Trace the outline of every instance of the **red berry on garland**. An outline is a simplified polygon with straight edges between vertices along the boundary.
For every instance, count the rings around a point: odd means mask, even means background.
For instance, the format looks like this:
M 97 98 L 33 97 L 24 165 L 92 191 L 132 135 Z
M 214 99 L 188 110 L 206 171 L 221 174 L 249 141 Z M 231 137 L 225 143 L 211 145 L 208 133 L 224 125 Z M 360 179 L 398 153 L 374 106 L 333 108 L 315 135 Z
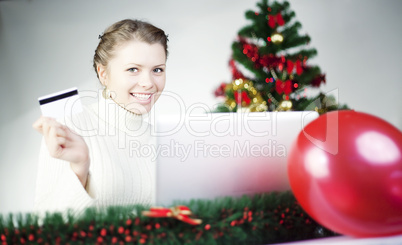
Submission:
M 101 228 L 100 235 L 104 237 L 105 236 L 107 235 L 107 231 L 104 227 L 102 230 Z
M 119 227 L 118 229 L 118 233 L 121 234 L 123 234 L 125 230 L 124 229 L 123 227 Z
M 130 236 L 126 236 L 125 239 L 126 242 L 131 242 L 132 241 L 132 237 Z
M 132 224 L 132 220 L 130 219 L 129 219 L 126 221 L 126 225 L 129 226 Z
M 114 244 L 118 242 L 118 241 L 117 237 L 112 237 L 111 241 L 113 245 Z
M 35 240 L 35 238 L 33 234 L 31 234 L 28 236 L 28 240 L 31 241 Z
M 142 244 L 146 243 L 146 240 L 143 238 L 142 238 L 138 241 Z
M 98 237 L 97 240 L 98 243 L 103 243 L 103 238 L 102 237 Z

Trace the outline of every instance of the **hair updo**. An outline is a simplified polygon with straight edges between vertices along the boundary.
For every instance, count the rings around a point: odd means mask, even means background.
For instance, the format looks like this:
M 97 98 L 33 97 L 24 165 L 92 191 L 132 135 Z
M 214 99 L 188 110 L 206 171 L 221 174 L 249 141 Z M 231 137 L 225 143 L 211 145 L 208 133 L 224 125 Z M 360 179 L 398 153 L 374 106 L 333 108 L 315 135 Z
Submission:
M 168 54 L 167 45 L 167 36 L 164 31 L 156 27 L 149 23 L 138 20 L 126 19 L 115 23 L 106 29 L 103 34 L 99 36 L 100 41 L 95 51 L 93 62 L 93 66 L 98 78 L 97 66 L 100 65 L 107 67 L 109 61 L 113 58 L 116 47 L 128 41 L 135 40 L 145 42 L 149 44 L 153 44 L 158 43 L 164 47 L 166 58 Z

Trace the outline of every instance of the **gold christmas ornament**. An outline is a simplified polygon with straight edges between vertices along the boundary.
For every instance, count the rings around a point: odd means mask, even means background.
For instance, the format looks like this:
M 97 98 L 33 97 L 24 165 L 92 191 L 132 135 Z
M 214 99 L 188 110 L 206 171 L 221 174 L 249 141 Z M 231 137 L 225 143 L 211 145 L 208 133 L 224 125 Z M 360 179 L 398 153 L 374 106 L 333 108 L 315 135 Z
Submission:
M 274 32 L 271 36 L 271 40 L 273 44 L 278 44 L 282 43 L 284 39 L 283 36 L 283 35 L 278 32 Z
M 328 108 L 319 108 L 316 106 L 314 110 L 318 112 L 320 115 L 326 113 L 328 110 Z
M 289 111 L 291 110 L 293 105 L 291 101 L 289 100 L 284 100 L 280 102 L 276 110 L 277 111 Z

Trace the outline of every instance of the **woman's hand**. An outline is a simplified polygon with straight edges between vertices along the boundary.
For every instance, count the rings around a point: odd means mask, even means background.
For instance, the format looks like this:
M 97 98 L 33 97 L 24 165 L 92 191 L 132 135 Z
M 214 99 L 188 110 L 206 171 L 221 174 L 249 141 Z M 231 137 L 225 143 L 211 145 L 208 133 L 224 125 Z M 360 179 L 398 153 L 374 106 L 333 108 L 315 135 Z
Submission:
M 71 130 L 66 126 L 59 123 L 54 119 L 45 117 L 41 117 L 33 124 L 33 128 L 35 129 L 43 135 L 49 152 L 52 157 L 70 162 L 71 167 L 80 180 L 84 188 L 86 185 L 89 168 L 90 161 L 88 148 L 85 142 L 82 137 Z

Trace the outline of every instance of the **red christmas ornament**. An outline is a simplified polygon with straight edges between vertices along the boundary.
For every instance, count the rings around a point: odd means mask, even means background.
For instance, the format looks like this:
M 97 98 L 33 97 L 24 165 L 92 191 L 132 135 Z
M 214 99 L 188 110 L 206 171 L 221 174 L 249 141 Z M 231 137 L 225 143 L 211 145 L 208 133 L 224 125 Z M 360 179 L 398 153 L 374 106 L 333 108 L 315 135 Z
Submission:
M 342 234 L 360 237 L 390 236 L 402 233 L 402 132 L 387 122 L 377 117 L 364 113 L 344 110 L 326 113 L 306 126 L 298 136 L 288 156 L 288 173 L 291 187 L 294 194 L 301 206 L 313 219 L 332 230 Z
M 279 72 L 280 70 L 282 73 L 283 69 L 283 63 L 281 63 L 279 64 L 278 65 Z

